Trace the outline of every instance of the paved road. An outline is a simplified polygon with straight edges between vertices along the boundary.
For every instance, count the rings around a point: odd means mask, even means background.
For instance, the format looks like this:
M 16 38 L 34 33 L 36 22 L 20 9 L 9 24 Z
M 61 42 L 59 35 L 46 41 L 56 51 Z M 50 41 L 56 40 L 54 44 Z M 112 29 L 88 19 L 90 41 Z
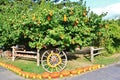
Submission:
M 78 76 L 79 75 L 72 77 L 70 77 L 62 79 L 63 80 L 120 80 L 120 62 L 118 63 L 117 63 L 113 65 L 103 68 L 100 69 L 95 71 L 85 73 Z
M 24 78 L 19 76 L 12 72 L 0 66 L 0 80 L 26 80 Z

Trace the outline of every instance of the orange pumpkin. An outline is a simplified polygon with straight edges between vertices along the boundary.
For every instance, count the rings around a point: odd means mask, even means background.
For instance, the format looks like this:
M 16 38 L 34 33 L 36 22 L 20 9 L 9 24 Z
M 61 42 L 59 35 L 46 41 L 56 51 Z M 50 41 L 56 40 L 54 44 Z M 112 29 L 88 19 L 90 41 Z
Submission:
M 61 74 L 62 75 L 65 77 L 70 75 L 70 71 L 62 71 Z
M 42 77 L 39 73 L 37 76 L 38 79 L 42 79 Z
M 73 75 L 78 73 L 78 70 L 71 70 L 70 73 L 73 74 Z
M 84 68 L 76 68 L 77 71 L 78 69 L 78 73 L 80 73 L 84 72 Z
M 41 75 L 43 78 L 49 78 L 50 74 L 51 73 L 45 72 Z
M 101 66 L 97 64 L 90 67 L 94 70 L 97 69 L 99 69 L 97 68 Z
M 51 78 L 56 78 L 60 77 L 60 73 L 58 72 L 54 72 L 50 74 Z
M 89 71 L 90 67 L 84 67 L 84 72 Z
M 25 77 L 28 78 L 30 78 L 31 73 L 27 72 L 26 73 Z

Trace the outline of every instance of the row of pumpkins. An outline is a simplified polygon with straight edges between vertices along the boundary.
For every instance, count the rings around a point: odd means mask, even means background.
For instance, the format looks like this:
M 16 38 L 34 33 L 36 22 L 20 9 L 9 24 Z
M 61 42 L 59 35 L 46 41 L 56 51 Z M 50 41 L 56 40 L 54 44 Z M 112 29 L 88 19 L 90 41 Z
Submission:
M 95 65 L 90 66 L 81 68 L 77 68 L 73 70 L 68 71 L 66 70 L 65 70 L 61 72 L 55 72 L 51 73 L 45 72 L 41 74 L 31 73 L 33 72 L 27 72 L 23 71 L 19 68 L 10 64 L 7 64 L 3 62 L 0 62 L 0 66 L 2 66 L 9 69 L 10 70 L 20 75 L 21 76 L 26 77 L 24 78 L 38 79 L 48 79 L 57 78 L 61 78 L 69 76 L 71 76 L 83 73 L 84 72 L 98 69 L 104 67 L 104 65 L 95 64 Z

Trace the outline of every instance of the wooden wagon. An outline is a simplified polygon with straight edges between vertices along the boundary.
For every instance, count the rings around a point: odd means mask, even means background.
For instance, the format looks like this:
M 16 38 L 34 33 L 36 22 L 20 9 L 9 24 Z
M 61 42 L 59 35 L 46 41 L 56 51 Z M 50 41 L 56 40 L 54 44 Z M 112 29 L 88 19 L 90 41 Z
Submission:
M 66 67 L 67 63 L 67 57 L 64 51 L 61 51 L 57 48 L 47 50 L 43 51 L 40 51 L 39 49 L 35 51 L 28 51 L 24 48 L 26 47 L 22 45 L 23 46 L 19 45 L 15 45 L 17 46 L 12 46 L 12 60 L 14 61 L 16 57 L 19 57 L 32 58 L 36 59 L 37 63 L 37 67 L 38 66 L 40 65 L 40 61 L 42 66 L 47 72 L 56 72 L 54 71 L 58 72 L 61 71 Z

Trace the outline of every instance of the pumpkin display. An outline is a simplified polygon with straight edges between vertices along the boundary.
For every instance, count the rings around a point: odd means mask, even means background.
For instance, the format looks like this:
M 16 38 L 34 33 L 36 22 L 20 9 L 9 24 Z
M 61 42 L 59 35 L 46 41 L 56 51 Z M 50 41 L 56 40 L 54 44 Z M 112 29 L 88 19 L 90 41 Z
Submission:
M 51 80 L 53 77 L 53 79 L 56 78 L 61 78 L 69 76 L 73 76 L 73 75 L 82 73 L 88 71 L 98 69 L 104 67 L 104 65 L 95 64 L 95 65 L 84 67 L 80 68 L 76 68 L 75 70 L 66 71 L 66 70 L 59 72 L 55 72 L 51 73 L 45 72 L 41 74 L 39 74 L 28 72 L 23 71 L 19 68 L 10 64 L 5 64 L 7 63 L 0 62 L 0 66 L 6 67 L 7 68 L 17 73 L 21 76 L 26 77 L 24 78 L 37 79 L 47 79 Z

